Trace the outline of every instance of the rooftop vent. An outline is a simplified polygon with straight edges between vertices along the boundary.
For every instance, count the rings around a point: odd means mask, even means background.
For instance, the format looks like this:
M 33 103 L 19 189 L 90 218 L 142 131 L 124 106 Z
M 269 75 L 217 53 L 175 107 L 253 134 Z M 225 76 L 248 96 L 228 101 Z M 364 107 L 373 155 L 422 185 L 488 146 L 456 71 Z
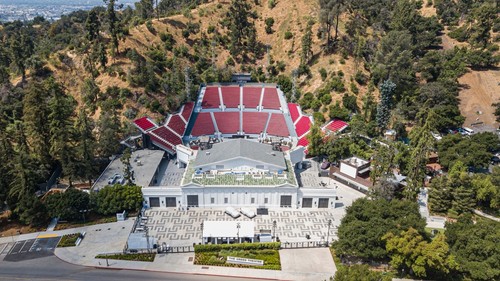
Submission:
M 210 151 L 206 151 L 206 155 L 210 155 Z

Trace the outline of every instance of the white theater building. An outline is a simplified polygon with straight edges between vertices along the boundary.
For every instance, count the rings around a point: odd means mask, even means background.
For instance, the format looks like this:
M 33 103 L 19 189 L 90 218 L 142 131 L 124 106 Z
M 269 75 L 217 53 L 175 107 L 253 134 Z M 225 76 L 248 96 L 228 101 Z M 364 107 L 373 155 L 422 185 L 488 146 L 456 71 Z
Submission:
M 214 144 L 211 149 L 195 151 L 184 147 L 185 153 L 178 150 L 178 161 L 188 162 L 179 186 L 154 186 L 144 187 L 142 191 L 146 201 L 151 207 L 201 207 L 205 208 L 218 207 L 269 207 L 308 208 L 335 208 L 336 193 L 334 189 L 329 186 L 320 185 L 312 187 L 299 186 L 292 163 L 293 153 L 285 153 L 273 150 L 271 145 L 244 139 L 234 139 Z

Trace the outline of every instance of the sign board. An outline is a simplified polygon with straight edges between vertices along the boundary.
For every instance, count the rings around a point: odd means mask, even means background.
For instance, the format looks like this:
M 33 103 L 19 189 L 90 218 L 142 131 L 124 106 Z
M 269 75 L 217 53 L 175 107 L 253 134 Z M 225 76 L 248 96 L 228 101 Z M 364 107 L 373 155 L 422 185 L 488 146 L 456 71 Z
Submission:
M 264 261 L 263 260 L 251 259 L 243 258 L 229 256 L 227 257 L 227 261 L 228 263 L 239 264 L 254 265 L 258 265 L 260 266 L 264 265 Z

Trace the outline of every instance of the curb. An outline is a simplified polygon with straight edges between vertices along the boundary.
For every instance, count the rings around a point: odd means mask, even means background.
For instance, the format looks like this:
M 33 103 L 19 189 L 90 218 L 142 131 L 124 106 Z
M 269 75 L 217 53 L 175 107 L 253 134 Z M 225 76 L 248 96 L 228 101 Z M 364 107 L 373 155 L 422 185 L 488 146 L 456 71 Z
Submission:
M 135 271 L 152 272 L 170 274 L 196 275 L 206 276 L 223 277 L 228 277 L 246 279 L 266 280 L 281 281 L 289 281 L 285 279 L 264 278 L 262 277 L 250 277 L 246 276 L 228 275 L 216 274 L 204 273 L 200 273 L 180 272 L 166 271 L 151 269 L 132 269 L 120 267 L 106 266 L 91 266 L 83 265 L 67 261 L 61 258 L 54 253 L 54 256 L 58 258 L 60 261 L 76 266 L 99 269 L 104 270 L 122 270 Z

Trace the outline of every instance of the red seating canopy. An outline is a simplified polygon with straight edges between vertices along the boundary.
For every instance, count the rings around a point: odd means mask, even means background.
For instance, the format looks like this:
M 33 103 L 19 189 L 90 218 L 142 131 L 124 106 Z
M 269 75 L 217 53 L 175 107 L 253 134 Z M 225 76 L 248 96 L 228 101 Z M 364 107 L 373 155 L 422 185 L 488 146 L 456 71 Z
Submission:
M 181 136 L 185 133 L 184 132 L 186 125 L 180 116 L 176 114 L 171 116 L 167 125 L 168 127 Z
M 291 117 L 293 122 L 295 123 L 295 122 L 300 116 L 298 105 L 299 104 L 292 103 L 288 103 L 288 106 Z
M 152 128 L 153 128 L 157 126 L 146 117 L 142 117 L 134 121 L 134 122 L 141 130 L 146 131 Z
M 188 102 L 184 105 L 183 109 L 182 113 L 181 113 L 183 117 L 186 121 L 186 123 L 189 119 L 194 106 L 194 103 L 192 102 Z
M 311 123 L 310 119 L 308 117 L 304 116 L 302 116 L 297 123 L 295 127 L 296 131 L 298 137 L 300 137 L 309 131 Z
M 243 90 L 243 105 L 247 108 L 255 108 L 259 106 L 262 89 L 263 88 L 257 87 L 244 87 Z
M 262 106 L 267 109 L 280 109 L 280 103 L 278 93 L 276 88 L 265 88 Z

